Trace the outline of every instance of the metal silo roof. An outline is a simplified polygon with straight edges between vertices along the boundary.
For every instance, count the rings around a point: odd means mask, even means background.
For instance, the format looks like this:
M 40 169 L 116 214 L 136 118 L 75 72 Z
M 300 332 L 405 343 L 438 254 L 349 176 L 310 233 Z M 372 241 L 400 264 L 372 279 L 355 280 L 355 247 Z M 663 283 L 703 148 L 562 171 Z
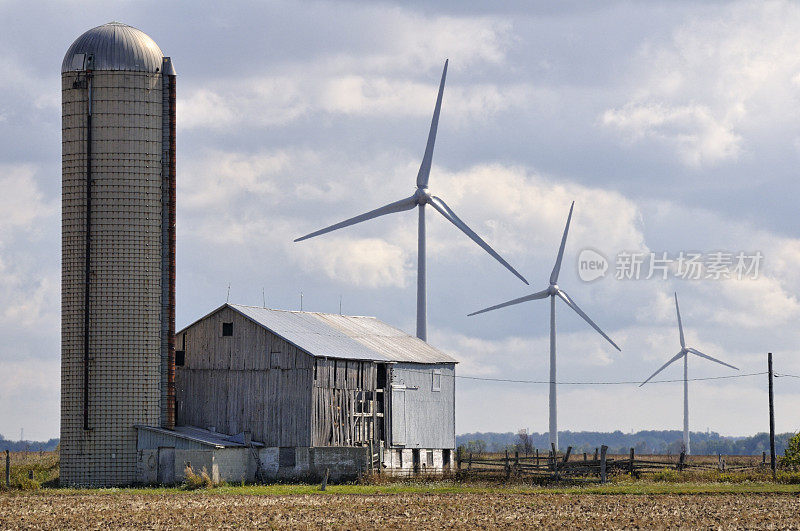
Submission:
M 69 48 L 62 63 L 62 73 L 72 71 L 84 69 L 83 58 L 90 54 L 94 55 L 93 70 L 114 70 L 148 72 L 157 72 L 162 66 L 163 53 L 156 43 L 146 34 L 140 30 L 119 22 L 110 22 L 89 30 L 76 39 Z
M 455 359 L 442 352 L 423 341 L 383 322 L 374 317 L 350 316 L 312 312 L 286 311 L 234 304 L 226 304 L 209 314 L 212 315 L 223 308 L 229 307 L 312 356 L 348 359 L 435 364 L 436 363 L 458 363 Z

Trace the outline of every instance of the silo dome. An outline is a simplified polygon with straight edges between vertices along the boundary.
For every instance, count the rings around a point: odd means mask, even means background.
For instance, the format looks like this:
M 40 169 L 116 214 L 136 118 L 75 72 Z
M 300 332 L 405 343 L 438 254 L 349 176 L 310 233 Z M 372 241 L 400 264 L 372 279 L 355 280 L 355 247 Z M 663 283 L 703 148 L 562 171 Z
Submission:
M 156 73 L 162 68 L 163 53 L 157 44 L 146 34 L 137 28 L 118 22 L 110 22 L 89 30 L 76 39 L 69 48 L 63 60 L 61 73 L 84 70 L 84 59 L 90 55 L 94 55 L 93 70 L 102 70 L 133 71 Z

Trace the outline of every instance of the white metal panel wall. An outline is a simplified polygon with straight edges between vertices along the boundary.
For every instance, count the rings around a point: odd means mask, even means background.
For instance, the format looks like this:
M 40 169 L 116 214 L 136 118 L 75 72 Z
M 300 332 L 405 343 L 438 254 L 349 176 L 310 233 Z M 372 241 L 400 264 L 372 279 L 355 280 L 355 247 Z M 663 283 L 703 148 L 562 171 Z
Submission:
M 426 364 L 398 363 L 391 366 L 391 432 L 393 437 L 391 446 L 401 445 L 407 448 L 442 449 L 455 449 L 455 365 L 451 363 L 447 364 Z M 399 433 L 400 427 L 395 425 L 400 419 L 400 408 L 395 405 L 398 393 L 403 395 L 402 410 L 404 414 L 402 419 L 405 435 L 403 443 L 393 438 Z
M 61 414 L 61 479 L 64 484 L 99 485 L 127 484 L 135 481 L 137 440 L 134 424 L 159 425 L 160 380 L 161 219 L 162 89 L 160 73 L 95 71 L 93 75 L 91 282 L 89 416 L 89 431 L 83 429 L 83 406 L 84 268 L 85 264 L 87 88 L 72 88 L 80 72 L 67 72 L 62 75 L 62 391 Z

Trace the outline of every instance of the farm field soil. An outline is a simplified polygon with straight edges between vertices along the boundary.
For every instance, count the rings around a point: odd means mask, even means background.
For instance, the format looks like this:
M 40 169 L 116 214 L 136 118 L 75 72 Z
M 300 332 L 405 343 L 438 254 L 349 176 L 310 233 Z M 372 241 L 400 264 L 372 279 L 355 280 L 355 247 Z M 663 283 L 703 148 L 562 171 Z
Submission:
M 503 492 L 434 493 L 258 495 L 233 493 L 219 494 L 207 491 L 153 491 L 98 491 L 14 493 L 0 494 L 0 528 L 40 528 L 44 529 L 128 527 L 141 528 L 298 527 L 377 528 L 517 528 L 521 527 L 610 528 L 723 527 L 800 529 L 800 497 L 796 494 L 704 494 L 686 495 L 664 494 L 570 494 Z

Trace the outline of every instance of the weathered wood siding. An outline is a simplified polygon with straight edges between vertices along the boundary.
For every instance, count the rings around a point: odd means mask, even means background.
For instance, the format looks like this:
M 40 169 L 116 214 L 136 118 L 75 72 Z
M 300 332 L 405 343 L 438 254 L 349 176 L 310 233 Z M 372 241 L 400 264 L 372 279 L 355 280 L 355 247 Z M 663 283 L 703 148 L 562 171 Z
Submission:
M 185 365 L 176 369 L 176 388 L 178 404 L 178 422 L 183 425 L 191 425 L 204 428 L 215 427 L 217 431 L 228 434 L 250 431 L 254 440 L 263 442 L 266 446 L 311 446 L 311 404 L 314 358 L 263 328 L 230 308 L 224 308 L 218 312 L 196 323 L 177 336 L 177 348 L 185 351 Z M 233 336 L 222 336 L 223 323 L 233 323 Z
M 343 446 L 366 445 L 371 441 L 377 442 L 383 430 L 377 427 L 383 423 L 382 401 L 377 390 L 377 364 L 370 361 L 347 360 L 326 358 L 315 359 L 312 399 L 313 408 L 312 417 L 312 442 L 314 446 Z

